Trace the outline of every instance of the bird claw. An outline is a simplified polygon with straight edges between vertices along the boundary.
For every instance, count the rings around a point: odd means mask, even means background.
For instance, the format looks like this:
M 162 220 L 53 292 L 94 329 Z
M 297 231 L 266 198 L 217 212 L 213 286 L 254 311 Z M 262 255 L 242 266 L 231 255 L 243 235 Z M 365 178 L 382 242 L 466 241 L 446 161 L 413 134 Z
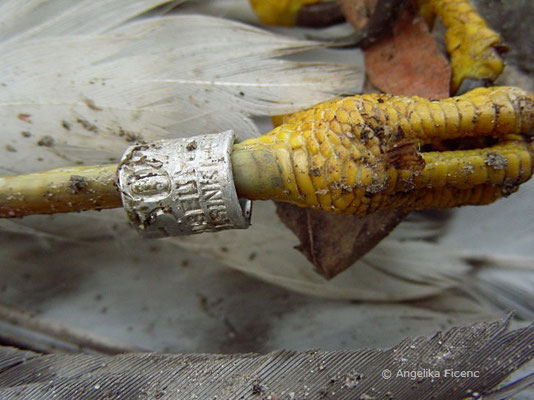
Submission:
M 452 76 L 451 87 L 452 93 L 456 93 L 465 79 L 471 79 L 494 82 L 504 70 L 504 62 L 501 56 L 508 48 L 503 44 L 500 35 L 488 27 L 483 19 L 470 4 L 468 0 L 419 0 L 420 13 L 428 23 L 432 24 L 434 15 L 438 15 L 447 30 L 445 36 L 447 49 L 451 59 Z
M 257 165 L 258 175 L 262 179 L 261 196 L 256 198 L 268 198 L 341 214 L 367 215 L 381 209 L 395 209 L 408 210 L 487 204 L 511 193 L 531 177 L 533 170 L 534 145 L 522 135 L 534 127 L 534 96 L 520 89 L 508 87 L 478 88 L 461 96 L 434 101 L 416 97 L 405 97 L 377 94 L 350 97 L 329 102 L 285 117 L 284 123 L 266 135 L 240 143 L 236 148 L 258 153 L 251 159 L 272 161 L 273 166 Z M 253 197 L 258 191 L 251 190 L 246 192 Z

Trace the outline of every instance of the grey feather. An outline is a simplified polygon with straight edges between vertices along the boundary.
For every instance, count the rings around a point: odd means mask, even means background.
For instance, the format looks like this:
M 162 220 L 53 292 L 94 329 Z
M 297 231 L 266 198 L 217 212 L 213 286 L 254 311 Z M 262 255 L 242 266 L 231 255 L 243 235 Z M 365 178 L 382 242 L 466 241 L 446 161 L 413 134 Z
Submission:
M 407 339 L 389 350 L 369 349 L 354 351 L 312 351 L 306 352 L 280 351 L 264 355 L 251 354 L 239 355 L 208 355 L 125 354 L 111 357 L 86 355 L 42 355 L 5 348 L 0 349 L 0 397 L 5 400 L 18 399 L 68 399 L 73 398 L 96 399 L 140 398 L 163 399 L 319 399 L 333 398 L 338 399 L 458 399 L 480 398 L 492 391 L 510 374 L 526 362 L 534 358 L 534 325 L 508 332 L 508 320 L 449 329 L 445 334 L 439 332 L 430 338 L 422 337 Z M 449 377 L 450 371 L 472 371 L 471 377 Z M 400 377 L 411 371 L 418 371 L 427 377 Z M 383 379 L 386 370 L 392 373 L 391 379 Z M 428 376 L 430 370 L 435 377 Z
M 0 172 L 10 174 L 39 170 L 80 162 L 93 163 L 114 162 L 131 140 L 187 135 L 231 128 L 237 129 L 243 137 L 258 132 L 251 116 L 283 113 L 307 106 L 353 88 L 357 90 L 361 83 L 361 71 L 353 65 L 309 64 L 279 59 L 293 52 L 322 48 L 323 44 L 285 37 L 235 22 L 204 16 L 178 15 L 161 18 L 136 18 L 166 1 L 101 0 L 96 7 L 94 0 L 67 1 L 57 0 L 5 0 L 0 5 L 0 34 L 3 59 L 0 68 L 0 84 L 7 84 L 0 92 L 0 118 L 4 124 L 1 136 L 4 146 L 0 147 Z M 451 223 L 429 222 L 423 218 L 403 224 L 375 249 L 336 280 L 326 283 L 312 271 L 310 265 L 292 249 L 295 239 L 277 220 L 270 206 L 257 204 L 253 227 L 249 231 L 185 239 L 174 242 L 212 257 L 237 269 L 293 290 L 333 298 L 381 301 L 395 301 L 428 297 L 458 287 L 483 302 L 507 309 L 517 309 L 522 317 L 531 316 L 532 293 L 532 223 L 528 216 L 534 186 L 526 184 L 514 196 L 489 207 L 463 209 L 452 214 Z M 121 209 L 95 214 L 71 215 L 0 222 L 2 230 L 43 236 L 43 243 L 62 236 L 73 242 L 84 240 L 116 240 L 118 247 L 129 229 Z M 486 255 L 504 256 L 497 265 L 471 264 L 465 261 Z M 521 270 L 510 267 L 508 261 L 513 253 L 524 255 L 529 266 Z M 53 138 L 53 147 L 38 146 L 41 137 L 47 135 Z M 105 254 L 95 251 L 87 261 L 97 265 Z M 424 241 L 430 236 L 439 236 L 439 243 Z M 165 249 L 170 255 L 177 250 L 169 244 Z M 261 255 L 252 260 L 248 258 L 252 250 Z M 31 123 L 16 116 L 28 113 Z

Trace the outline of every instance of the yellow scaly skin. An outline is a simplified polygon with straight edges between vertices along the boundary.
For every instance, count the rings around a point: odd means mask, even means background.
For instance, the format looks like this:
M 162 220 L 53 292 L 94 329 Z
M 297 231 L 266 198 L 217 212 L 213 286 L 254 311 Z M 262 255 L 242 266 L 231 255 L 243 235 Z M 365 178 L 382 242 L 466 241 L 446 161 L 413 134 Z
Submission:
M 414 0 L 419 9 L 420 13 L 431 27 L 436 15 L 440 18 L 443 24 L 447 29 L 445 36 L 447 49 L 451 59 L 452 77 L 451 85 L 452 93 L 456 92 L 466 78 L 493 81 L 499 77 L 504 68 L 504 62 L 499 54 L 499 50 L 504 49 L 500 35 L 488 27 L 484 20 L 468 0 Z M 282 26 L 294 26 L 298 13 L 303 6 L 317 3 L 321 0 L 250 0 L 253 9 L 263 24 Z
M 302 7 L 306 5 L 318 3 L 321 0 L 250 0 L 250 3 L 254 11 L 262 23 L 266 25 L 283 26 L 294 26 L 299 12 Z
M 236 187 L 240 196 L 253 199 L 272 199 L 341 214 L 365 215 L 379 209 L 418 209 L 451 207 L 470 204 L 487 204 L 516 190 L 519 185 L 529 179 L 533 172 L 534 145 L 520 135 L 534 128 L 534 96 L 518 88 L 496 87 L 476 89 L 462 96 L 435 101 L 415 97 L 411 98 L 379 94 L 362 95 L 335 100 L 286 117 L 285 122 L 264 136 L 247 140 L 235 146 L 232 158 Z M 487 136 L 498 138 L 498 142 L 491 147 L 468 150 L 419 152 L 420 147 L 426 144 L 436 144 L 448 139 Z
M 468 78 L 493 81 L 499 77 L 504 68 L 504 62 L 497 50 L 504 48 L 501 37 L 496 32 L 489 28 L 468 0 L 418 0 L 421 13 L 431 26 L 436 13 L 447 30 L 445 36 L 448 53 L 450 54 L 453 75 L 451 84 L 453 94 L 457 91 L 464 79 Z

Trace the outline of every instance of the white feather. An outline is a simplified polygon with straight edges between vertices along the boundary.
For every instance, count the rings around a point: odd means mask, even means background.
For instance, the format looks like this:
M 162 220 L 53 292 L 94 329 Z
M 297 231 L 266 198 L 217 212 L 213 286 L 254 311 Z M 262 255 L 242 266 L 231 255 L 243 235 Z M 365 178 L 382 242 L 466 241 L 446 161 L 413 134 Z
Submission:
M 458 291 L 465 297 L 475 301 L 479 310 L 490 312 L 515 311 L 517 316 L 527 320 L 534 319 L 534 295 L 531 289 L 534 284 L 534 258 L 513 259 L 509 257 L 495 258 L 482 263 L 473 263 L 465 251 L 439 243 L 420 240 L 434 237 L 439 225 L 436 221 L 430 221 L 423 216 L 401 223 L 398 228 L 352 266 L 330 281 L 326 281 L 314 271 L 306 258 L 293 247 L 299 244 L 296 237 L 279 222 L 273 205 L 268 202 L 256 202 L 255 206 L 253 224 L 249 230 L 218 233 L 211 235 L 209 239 L 194 236 L 173 240 L 180 246 L 210 257 L 266 281 L 304 294 L 334 299 L 394 302 L 427 298 L 453 290 Z M 503 241 L 500 247 L 505 249 L 508 242 Z M 453 310 L 457 305 L 451 301 L 449 305 Z
M 507 198 L 487 206 L 463 208 L 458 210 L 456 216 L 449 225 L 448 234 L 442 237 L 440 242 L 464 252 L 467 257 L 484 257 L 488 255 L 506 257 L 528 257 L 534 260 L 534 211 L 533 207 L 534 191 L 534 181 L 529 181 L 521 186 L 518 191 Z
M 84 1 L 37 0 L 24 2 L 9 0 L 0 4 L 0 52 L 0 119 L 3 124 L 0 169 L 3 173 L 25 172 L 80 162 L 93 163 L 114 161 L 138 134 L 148 140 L 166 136 L 184 136 L 233 128 L 243 137 L 259 132 L 251 117 L 290 112 L 327 99 L 339 93 L 358 91 L 361 85 L 361 61 L 354 50 L 336 52 L 335 60 L 353 53 L 357 65 L 306 64 L 281 58 L 294 53 L 321 48 L 321 44 L 281 36 L 238 23 L 206 16 L 181 15 L 133 19 L 165 1 Z M 260 203 L 255 208 L 254 225 L 251 229 L 168 241 L 212 257 L 230 266 L 276 284 L 305 293 L 332 298 L 384 301 L 415 299 L 435 295 L 451 288 L 460 288 L 478 298 L 489 296 L 491 286 L 514 288 L 525 275 L 500 273 L 502 264 L 478 268 L 466 262 L 466 258 L 487 254 L 505 254 L 507 247 L 526 249 L 533 228 L 524 222 L 501 219 L 489 208 L 467 208 L 454 215 L 451 231 L 444 231 L 444 225 L 421 216 L 407 221 L 348 271 L 328 282 L 317 275 L 302 255 L 293 249 L 297 238 L 279 222 L 271 203 Z M 1 221 L 2 230 L 42 236 L 43 240 L 64 236 L 79 247 L 79 241 L 115 238 L 119 246 L 129 237 L 128 246 L 135 246 L 136 241 L 120 209 L 101 213 L 27 218 L 19 222 Z M 484 224 L 492 224 L 513 233 L 515 239 L 483 247 L 485 232 L 470 234 L 482 219 Z M 505 215 L 511 216 L 518 208 L 526 211 L 531 204 L 521 193 L 494 205 Z M 525 289 L 491 304 L 527 304 L 530 299 Z M 43 136 L 53 137 L 54 146 L 37 146 Z M 443 236 L 441 243 L 421 242 L 439 234 Z M 529 266 L 522 273 L 532 278 L 532 270 Z M 171 244 L 164 246 L 165 252 L 175 251 Z M 497 285 L 505 276 L 508 286 Z M 95 252 L 93 262 L 98 263 L 99 255 Z
M 223 232 L 210 235 L 209 240 L 196 236 L 182 238 L 176 241 L 182 246 L 223 261 L 236 268 L 265 280 L 306 294 L 337 299 L 351 299 L 375 301 L 397 301 L 430 296 L 457 285 L 456 277 L 466 274 L 471 268 L 459 258 L 445 248 L 431 243 L 420 242 L 419 237 L 414 240 L 409 238 L 415 230 L 424 236 L 428 225 L 424 220 L 406 222 L 410 227 L 404 228 L 395 235 L 384 239 L 379 245 L 351 267 L 328 282 L 315 272 L 305 257 L 293 247 L 299 244 L 296 236 L 286 228 L 277 218 L 274 205 L 269 202 L 256 202 L 254 210 L 253 226 L 246 231 Z
M 77 26 L 73 34 L 54 36 L 57 32 L 68 32 L 74 14 L 79 7 L 81 25 L 92 7 L 81 2 L 63 18 L 52 18 L 37 34 L 24 32 L 0 45 L 3 56 L 1 66 L 0 117 L 4 123 L 4 137 L 15 152 L 2 149 L 5 155 L 1 163 L 4 173 L 22 172 L 81 162 L 109 162 L 117 159 L 132 140 L 141 138 L 149 140 L 167 136 L 182 136 L 233 129 L 243 138 L 259 133 L 250 117 L 288 113 L 333 97 L 340 92 L 353 92 L 361 89 L 362 73 L 358 66 L 299 62 L 283 60 L 281 56 L 323 47 L 318 43 L 287 38 L 235 22 L 212 17 L 187 15 L 135 20 L 102 34 L 120 21 L 110 17 L 105 29 L 96 29 L 97 34 L 89 34 L 92 24 L 85 28 Z M 36 148 L 43 136 L 52 137 L 54 145 L 47 148 Z M 66 28 L 54 30 L 53 21 Z
M 96 34 L 104 32 L 118 26 L 131 19 L 144 13 L 157 6 L 168 3 L 177 3 L 176 1 L 166 0 L 100 0 L 96 1 L 84 0 L 74 2 L 69 0 L 4 0 L 0 6 L 0 42 L 22 42 L 35 38 L 58 36 L 88 34 Z

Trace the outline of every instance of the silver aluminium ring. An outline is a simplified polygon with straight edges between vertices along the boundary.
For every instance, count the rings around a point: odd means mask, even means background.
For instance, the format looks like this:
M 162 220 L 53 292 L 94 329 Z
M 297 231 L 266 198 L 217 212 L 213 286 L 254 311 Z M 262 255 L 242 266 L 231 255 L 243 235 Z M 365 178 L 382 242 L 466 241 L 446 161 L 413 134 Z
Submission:
M 183 138 L 162 140 L 146 144 L 136 144 L 128 148 L 122 157 L 118 172 L 118 186 L 121 194 L 123 205 L 131 222 L 145 237 L 152 238 L 187 235 L 231 229 L 244 229 L 249 227 L 251 215 L 251 200 L 239 200 L 234 185 L 230 156 L 235 138 L 234 132 L 230 130 L 222 133 Z

